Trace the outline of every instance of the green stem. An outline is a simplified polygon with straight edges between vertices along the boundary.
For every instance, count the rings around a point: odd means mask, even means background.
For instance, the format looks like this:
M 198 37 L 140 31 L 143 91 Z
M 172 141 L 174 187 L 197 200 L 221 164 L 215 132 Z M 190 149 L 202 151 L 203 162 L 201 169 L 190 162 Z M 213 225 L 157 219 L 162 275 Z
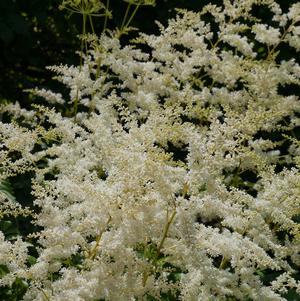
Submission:
M 131 22 L 140 6 L 140 4 L 136 5 L 136 6 L 133 12 L 125 26 L 125 28 L 127 28 Z
M 168 211 L 167 214 L 167 222 L 165 226 L 165 229 L 164 230 L 162 239 L 157 249 L 157 253 L 156 260 L 157 258 L 160 254 L 160 252 L 167 237 L 169 230 L 171 223 L 172 225 L 173 219 L 174 219 L 176 214 L 176 210 L 175 209 L 171 216 L 169 220 L 168 217 Z
M 106 13 L 105 16 L 103 30 L 104 33 L 107 27 L 108 13 Z M 109 8 L 109 0 L 107 0 L 106 5 L 106 9 L 108 12 Z
M 174 210 L 170 218 L 169 217 L 169 213 L 167 210 L 167 214 L 166 219 L 167 221 L 165 225 L 163 235 L 159 245 L 156 251 L 156 253 L 154 259 L 153 258 L 154 270 L 158 269 L 157 268 L 157 264 L 158 258 L 161 253 L 161 250 L 166 239 L 167 238 L 170 227 L 174 219 L 176 214 L 176 210 Z M 143 275 L 143 286 L 145 287 L 147 280 L 150 274 L 148 272 L 144 272 Z
M 228 260 L 223 256 L 222 260 L 220 264 L 219 269 L 224 269 L 226 266 L 228 262 Z
M 96 243 L 92 250 L 91 249 L 89 256 L 87 257 L 91 259 L 94 260 L 97 254 L 97 250 L 99 247 L 102 236 L 109 224 L 111 220 L 111 216 L 109 216 L 108 221 L 107 221 L 105 229 L 98 234 L 100 235 L 97 235 L 96 239 Z
M 76 116 L 78 109 L 79 94 L 79 90 L 77 86 L 76 97 L 74 103 L 73 112 L 74 118 L 75 123 L 76 121 Z
M 90 14 L 89 17 L 90 24 L 93 34 L 95 34 L 95 32 L 93 24 L 92 17 Z
M 39 289 L 42 293 L 46 299 L 48 301 L 50 301 L 50 299 L 47 294 L 46 294 L 42 288 L 39 288 Z
M 85 45 L 83 37 L 86 33 L 86 14 L 83 14 L 82 17 L 82 23 L 83 21 L 82 28 L 82 37 L 81 42 L 80 59 L 80 71 L 81 71 L 83 63 L 83 57 L 84 47 Z
M 283 42 L 286 36 L 289 32 L 291 27 L 295 25 L 295 22 L 293 22 L 293 23 L 289 25 L 287 29 L 286 28 L 280 38 L 279 42 L 276 45 L 275 44 L 271 50 L 270 49 L 268 46 L 268 55 L 266 59 L 267 60 L 272 59 L 272 57 L 274 53 L 277 48 L 281 43 L 282 42 Z
M 82 37 L 83 35 L 81 42 L 80 59 L 79 73 L 80 71 L 81 73 L 83 63 L 83 59 L 84 45 L 86 49 L 87 52 L 87 46 L 86 39 L 84 42 L 84 36 L 86 33 L 86 14 L 83 14 L 82 17 L 83 17 L 82 22 L 83 20 L 82 31 Z M 76 122 L 76 116 L 78 109 L 78 102 L 79 90 L 77 86 L 77 91 L 73 109 L 74 119 Z
M 86 54 L 88 49 L 87 46 L 87 41 L 85 36 L 86 34 L 86 23 L 87 15 L 85 14 L 83 14 L 83 36 L 85 47 Z
M 101 63 L 100 58 L 97 64 L 97 67 L 95 77 L 95 81 L 99 78 Z M 95 108 L 91 105 L 88 112 L 88 115 L 92 114 L 91 113 L 94 109 Z M 91 102 L 92 102 L 96 93 L 94 90 L 91 96 Z
M 131 3 L 129 3 L 126 10 L 122 23 L 120 30 L 122 32 L 123 32 L 124 26 L 129 12 L 131 5 Z

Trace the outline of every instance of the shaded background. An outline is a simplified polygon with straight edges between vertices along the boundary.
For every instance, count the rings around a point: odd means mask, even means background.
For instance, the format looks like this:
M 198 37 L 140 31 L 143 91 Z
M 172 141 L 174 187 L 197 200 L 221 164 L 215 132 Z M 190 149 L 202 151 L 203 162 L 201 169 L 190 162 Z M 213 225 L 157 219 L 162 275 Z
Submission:
M 66 11 L 60 11 L 58 7 L 62 0 L 0 0 L 0 102 L 6 99 L 10 101 L 18 100 L 23 106 L 28 106 L 31 101 L 29 93 L 23 93 L 23 89 L 30 89 L 37 86 L 41 88 L 63 89 L 60 85 L 51 79 L 53 74 L 44 68 L 47 66 L 61 64 L 75 65 L 79 64 L 79 58 L 75 53 L 80 47 L 80 42 L 77 37 L 81 32 L 82 21 L 79 15 L 68 16 Z M 168 19 L 175 14 L 175 7 L 191 9 L 196 11 L 208 3 L 221 4 L 223 0 L 157 0 L 157 7 L 142 6 L 134 19 L 132 25 L 147 33 L 154 33 L 158 30 L 153 20 L 166 24 Z M 110 8 L 113 12 L 113 19 L 108 23 L 111 29 L 121 24 L 127 3 L 122 0 L 111 0 Z M 103 26 L 103 18 L 94 19 L 96 32 L 101 33 Z M 295 0 L 279 0 L 279 4 L 287 11 L 289 5 L 299 1 Z M 271 18 L 261 10 L 258 15 L 266 19 Z
M 51 79 L 52 73 L 44 68 L 47 66 L 61 64 L 75 65 L 79 64 L 79 58 L 75 53 L 80 47 L 80 42 L 77 37 L 81 32 L 82 21 L 80 16 L 76 15 L 68 16 L 66 12 L 58 9 L 61 0 L 0 0 L 0 7 L 0 102 L 6 99 L 12 101 L 17 100 L 26 107 L 30 102 L 30 96 L 22 90 L 29 89 L 36 87 L 54 88 L 58 84 Z M 183 7 L 196 10 L 209 1 L 179 0 L 163 1 L 159 0 L 156 7 L 141 7 L 134 20 L 133 25 L 149 33 L 154 32 L 157 27 L 154 23 L 155 19 L 166 24 L 169 17 L 174 16 L 174 7 Z M 113 18 L 109 23 L 109 29 L 121 24 L 127 4 L 121 0 L 112 0 L 110 7 L 113 11 Z M 96 32 L 101 33 L 104 21 L 98 17 L 95 21 Z

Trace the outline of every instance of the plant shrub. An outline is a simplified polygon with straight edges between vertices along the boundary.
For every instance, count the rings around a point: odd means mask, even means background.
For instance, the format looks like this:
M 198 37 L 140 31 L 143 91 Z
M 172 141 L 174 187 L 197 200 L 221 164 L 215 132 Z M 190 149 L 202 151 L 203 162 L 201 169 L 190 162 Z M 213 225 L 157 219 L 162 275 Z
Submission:
M 0 123 L 1 145 L 1 182 L 18 174 L 33 170 L 32 187 L 35 208 L 23 208 L 5 193 L 1 194 L 2 216 L 32 215 L 37 232 L 10 241 L 0 232 L 1 285 L 7 288 L 21 281 L 24 300 L 271 300 L 285 300 L 289 296 L 299 298 L 300 237 L 299 233 L 300 197 L 300 143 L 297 138 L 300 107 L 298 95 L 280 92 L 280 87 L 299 86 L 300 67 L 295 57 L 281 61 L 279 49 L 286 46 L 292 54 L 300 51 L 300 3 L 293 4 L 285 13 L 274 0 L 223 0 L 223 6 L 208 5 L 199 13 L 182 10 L 164 27 L 160 25 L 160 35 L 140 34 L 131 45 L 121 47 L 117 32 L 88 37 L 89 48 L 81 66 L 55 66 L 50 68 L 71 91 L 68 99 L 57 93 L 37 89 L 33 91 L 49 101 L 49 107 L 35 106 L 32 111 L 23 110 L 16 104 L 1 107 L 2 115 L 13 121 Z M 256 14 L 261 5 L 273 15 L 268 24 L 262 23 Z

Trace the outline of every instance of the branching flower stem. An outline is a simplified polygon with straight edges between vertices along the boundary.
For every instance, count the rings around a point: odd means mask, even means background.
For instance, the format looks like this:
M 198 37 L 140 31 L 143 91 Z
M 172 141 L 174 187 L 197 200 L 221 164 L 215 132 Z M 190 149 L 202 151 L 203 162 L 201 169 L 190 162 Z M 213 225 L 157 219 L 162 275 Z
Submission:
M 106 226 L 103 231 L 100 232 L 98 236 L 97 234 L 96 241 L 96 243 L 94 247 L 93 247 L 89 253 L 89 254 L 88 258 L 92 260 L 94 260 L 96 256 L 98 248 L 99 247 L 102 236 L 111 220 L 111 216 L 110 215 L 106 224 Z
M 153 260 L 154 270 L 155 271 L 157 270 L 157 266 L 158 258 L 161 253 L 161 249 L 163 248 L 163 245 L 168 235 L 170 227 L 174 219 L 176 214 L 176 210 L 173 211 L 170 217 L 169 216 L 169 210 L 167 210 L 166 219 L 166 223 L 164 228 L 163 235 L 159 244 L 156 250 L 156 252 Z M 145 287 L 147 280 L 150 274 L 148 274 L 150 273 L 145 271 L 143 275 L 143 286 Z
M 104 24 L 103 29 L 103 31 L 104 33 L 107 27 L 108 14 L 105 14 Z M 107 0 L 106 5 L 106 10 L 108 11 L 109 10 L 109 6 L 110 2 L 111 1 Z

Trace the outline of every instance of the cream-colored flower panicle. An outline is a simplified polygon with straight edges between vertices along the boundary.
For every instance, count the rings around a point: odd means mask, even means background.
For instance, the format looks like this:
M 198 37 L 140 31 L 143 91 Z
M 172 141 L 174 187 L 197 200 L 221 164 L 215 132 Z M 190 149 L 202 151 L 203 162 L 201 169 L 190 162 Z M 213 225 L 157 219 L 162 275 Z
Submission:
M 300 83 L 300 67 L 297 57 L 281 57 L 281 47 L 298 53 L 299 2 L 286 11 L 274 0 L 223 1 L 222 7 L 210 4 L 199 12 L 181 10 L 157 35 L 140 34 L 131 44 L 123 47 L 113 32 L 93 40 L 81 66 L 58 66 L 50 68 L 69 90 L 69 97 L 45 90 L 34 90 L 37 95 L 45 97 L 48 107 L 36 106 L 35 119 L 27 123 L 26 115 L 17 105 L 3 108 L 3 115 L 18 115 L 15 122 L 0 122 L 0 157 L 1 179 L 9 178 L 28 169 L 32 170 L 31 193 L 36 211 L 31 217 L 36 232 L 10 243 L 0 231 L 0 265 L 7 265 L 7 272 L 0 285 L 10 285 L 18 278 L 27 283 L 23 301 L 79 301 L 170 300 L 197 301 L 226 300 L 285 301 L 289 295 L 299 296 L 300 196 L 299 124 L 300 102 L 296 92 Z M 90 4 L 92 13 L 103 7 L 96 1 L 64 1 L 65 6 Z M 263 23 L 257 14 L 260 6 L 272 16 L 269 23 Z M 73 106 L 77 106 L 76 110 L 58 111 L 54 108 Z M 154 1 L 126 1 L 132 4 L 152 4 Z M 27 261 L 31 252 L 35 257 L 34 263 Z

